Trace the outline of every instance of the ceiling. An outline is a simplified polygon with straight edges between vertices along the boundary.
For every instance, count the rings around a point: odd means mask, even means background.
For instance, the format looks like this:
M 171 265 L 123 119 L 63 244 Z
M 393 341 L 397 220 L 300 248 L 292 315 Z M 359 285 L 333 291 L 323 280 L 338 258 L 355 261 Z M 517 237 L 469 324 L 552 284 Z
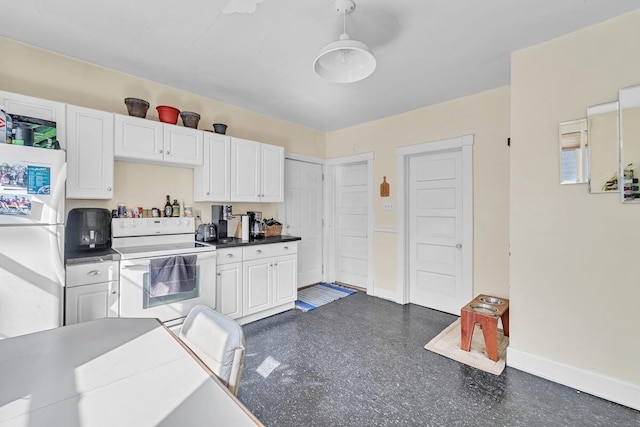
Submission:
M 510 84 L 510 52 L 545 41 L 590 25 L 640 8 L 640 0 L 395 0 L 356 0 L 356 10 L 347 17 L 347 33 L 371 47 L 379 66 L 371 77 L 352 84 L 335 84 L 323 80 L 314 74 L 312 64 L 321 48 L 338 37 L 342 30 L 342 16 L 334 10 L 334 0 L 112 0 L 108 1 L 48 0 L 4 1 L 0 35 L 42 48 L 141 77 L 321 131 L 331 131 Z

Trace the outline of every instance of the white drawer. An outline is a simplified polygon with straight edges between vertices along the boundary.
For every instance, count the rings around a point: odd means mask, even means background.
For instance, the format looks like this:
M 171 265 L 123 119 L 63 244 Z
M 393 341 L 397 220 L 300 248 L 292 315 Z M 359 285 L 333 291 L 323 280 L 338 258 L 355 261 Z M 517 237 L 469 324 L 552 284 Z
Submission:
M 291 242 L 257 245 L 243 247 L 243 261 L 258 259 L 268 257 L 272 257 L 297 253 L 297 244 L 296 240 Z
M 228 264 L 236 262 L 241 262 L 243 259 L 243 254 L 242 247 L 230 247 L 232 248 L 217 249 L 217 265 L 221 265 Z
M 82 264 L 68 265 L 66 268 L 66 286 L 70 287 L 96 283 L 118 280 L 119 276 L 119 261 L 103 261 L 99 262 Z

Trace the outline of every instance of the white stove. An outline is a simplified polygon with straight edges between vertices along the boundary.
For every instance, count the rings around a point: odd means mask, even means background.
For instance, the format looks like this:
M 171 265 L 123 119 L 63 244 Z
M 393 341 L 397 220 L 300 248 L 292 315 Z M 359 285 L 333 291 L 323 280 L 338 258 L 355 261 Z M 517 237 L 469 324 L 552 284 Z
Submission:
M 216 303 L 216 246 L 195 242 L 195 225 L 194 218 L 113 218 L 112 223 L 112 248 L 121 254 L 120 269 L 120 294 L 119 305 L 121 317 L 154 317 L 168 323 L 170 327 L 180 325 L 192 307 L 200 303 L 215 309 Z
M 112 247 L 121 254 L 123 259 L 127 259 L 152 256 L 173 255 L 186 253 L 205 252 L 215 251 L 215 246 L 195 241 L 195 226 L 194 218 L 112 218 Z

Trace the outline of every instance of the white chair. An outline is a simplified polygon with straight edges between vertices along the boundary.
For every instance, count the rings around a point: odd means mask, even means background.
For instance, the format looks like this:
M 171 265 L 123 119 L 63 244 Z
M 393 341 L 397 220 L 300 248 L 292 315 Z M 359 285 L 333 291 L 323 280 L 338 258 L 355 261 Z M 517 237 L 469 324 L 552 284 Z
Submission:
M 243 364 L 245 349 L 244 335 L 241 327 L 236 321 L 208 307 L 201 305 L 197 305 L 191 309 L 185 320 L 180 332 L 179 337 L 216 375 L 228 388 L 233 394 L 237 396 Z

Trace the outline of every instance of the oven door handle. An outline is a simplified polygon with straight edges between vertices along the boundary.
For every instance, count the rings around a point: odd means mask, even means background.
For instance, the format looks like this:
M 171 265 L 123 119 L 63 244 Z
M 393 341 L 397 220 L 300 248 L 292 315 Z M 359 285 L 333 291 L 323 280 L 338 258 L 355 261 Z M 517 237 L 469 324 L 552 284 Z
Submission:
M 123 269 L 139 267 L 145 267 L 149 266 L 151 257 L 139 260 L 121 260 L 120 262 Z M 201 260 L 214 258 L 218 257 L 216 251 L 212 251 L 204 253 L 197 253 L 197 259 L 196 263 L 200 262 Z M 163 258 L 168 256 L 158 257 Z

